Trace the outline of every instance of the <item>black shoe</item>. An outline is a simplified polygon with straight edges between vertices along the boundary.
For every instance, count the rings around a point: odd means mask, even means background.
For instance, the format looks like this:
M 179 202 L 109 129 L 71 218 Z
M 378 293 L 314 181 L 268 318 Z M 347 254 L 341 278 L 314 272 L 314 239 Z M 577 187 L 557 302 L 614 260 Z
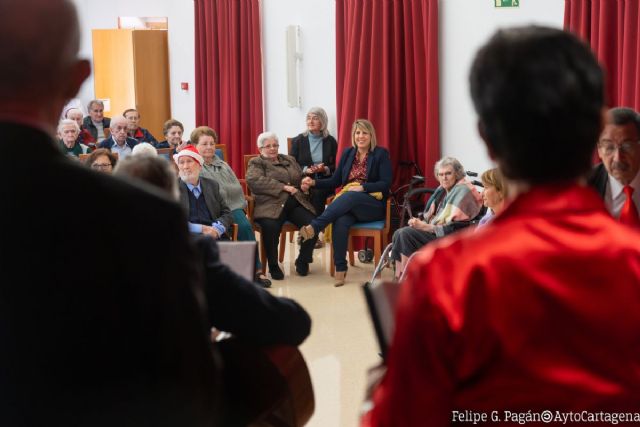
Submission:
M 284 278 L 284 274 L 278 265 L 273 266 L 269 265 L 269 272 L 273 280 L 283 280 Z
M 295 265 L 296 271 L 298 275 L 303 276 L 307 276 L 309 271 L 309 263 L 305 261 L 300 260 L 296 260 Z
M 269 279 L 261 277 L 259 276 L 261 275 L 256 275 L 255 279 L 255 283 L 256 283 L 263 288 L 270 288 L 272 284 L 272 283 Z

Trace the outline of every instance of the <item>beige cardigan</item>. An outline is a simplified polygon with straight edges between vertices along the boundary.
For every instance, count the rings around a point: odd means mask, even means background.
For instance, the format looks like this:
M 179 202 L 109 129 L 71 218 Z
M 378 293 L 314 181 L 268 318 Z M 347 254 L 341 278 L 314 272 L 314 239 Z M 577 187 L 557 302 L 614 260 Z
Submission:
M 254 218 L 268 218 L 275 219 L 279 218 L 285 203 L 290 194 L 283 189 L 285 185 L 290 185 L 299 189 L 303 175 L 300 167 L 292 156 L 279 154 L 277 160 L 272 161 L 259 156 L 250 160 L 246 174 L 246 183 L 255 197 Z M 301 205 L 315 215 L 315 210 L 310 201 L 310 196 L 299 191 L 292 195 Z

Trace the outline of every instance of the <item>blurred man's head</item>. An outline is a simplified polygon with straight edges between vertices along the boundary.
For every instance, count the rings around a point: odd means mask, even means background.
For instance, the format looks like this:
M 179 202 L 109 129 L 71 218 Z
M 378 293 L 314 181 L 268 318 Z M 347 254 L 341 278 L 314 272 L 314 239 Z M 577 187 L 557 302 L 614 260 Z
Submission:
M 608 173 L 623 184 L 627 185 L 634 179 L 640 169 L 640 115 L 630 108 L 615 108 L 608 111 L 605 122 L 605 126 L 600 136 L 598 143 L 598 154 L 604 165 Z
M 479 128 L 491 155 L 498 163 L 504 175 L 510 179 L 531 184 L 574 180 L 586 174 L 591 168 L 591 157 L 601 129 L 604 94 L 602 71 L 588 46 L 569 33 L 554 29 L 532 26 L 498 31 L 477 54 L 472 66 L 470 76 L 471 97 L 479 117 Z
M 118 176 L 135 178 L 146 182 L 166 192 L 172 199 L 178 200 L 179 196 L 175 171 L 171 165 L 165 158 L 149 156 L 128 156 L 117 164 L 114 174 Z
M 25 114 L 32 119 L 38 120 L 54 129 L 58 121 L 59 115 L 67 101 L 75 96 L 84 80 L 88 77 L 90 70 L 89 61 L 77 59 L 80 39 L 76 10 L 71 1 L 65 0 L 22 0 L 18 3 L 6 0 L 0 0 L 0 40 L 4 41 L 0 50 L 0 114 Z

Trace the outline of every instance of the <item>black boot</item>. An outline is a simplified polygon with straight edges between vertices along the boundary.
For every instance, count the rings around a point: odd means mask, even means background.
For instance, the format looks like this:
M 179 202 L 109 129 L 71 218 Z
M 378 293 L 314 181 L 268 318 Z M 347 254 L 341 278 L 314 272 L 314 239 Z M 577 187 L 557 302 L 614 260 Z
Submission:
M 295 266 L 297 274 L 301 276 L 307 276 L 309 271 L 309 263 L 305 260 L 303 260 L 300 255 L 297 260 L 295 262 Z
M 272 279 L 275 280 L 283 280 L 284 278 L 284 274 L 281 269 L 280 269 L 278 264 L 272 265 L 270 263 L 269 267 L 269 271 Z

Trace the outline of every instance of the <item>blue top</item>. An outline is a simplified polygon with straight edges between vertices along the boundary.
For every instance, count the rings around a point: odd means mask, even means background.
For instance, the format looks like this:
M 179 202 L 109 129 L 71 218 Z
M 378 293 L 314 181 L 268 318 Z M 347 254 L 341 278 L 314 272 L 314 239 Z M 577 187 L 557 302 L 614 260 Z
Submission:
M 322 163 L 323 157 L 323 148 L 322 141 L 323 143 L 323 138 L 322 134 L 316 135 L 310 132 L 309 132 L 308 136 L 309 140 L 310 150 L 313 163 L 316 164 Z

